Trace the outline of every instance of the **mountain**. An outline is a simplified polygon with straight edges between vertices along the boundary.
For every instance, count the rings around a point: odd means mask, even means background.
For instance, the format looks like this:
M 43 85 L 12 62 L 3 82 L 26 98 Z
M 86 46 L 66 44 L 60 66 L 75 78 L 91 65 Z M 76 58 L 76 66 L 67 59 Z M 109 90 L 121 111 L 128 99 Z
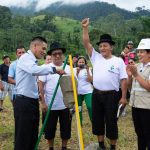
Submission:
M 61 2 L 57 2 L 52 4 L 45 9 L 39 12 L 35 12 L 36 4 L 38 2 L 34 1 L 30 7 L 26 8 L 11 7 L 10 10 L 11 8 L 12 13 L 16 14 L 25 15 L 32 15 L 35 13 L 49 13 L 53 14 L 57 16 L 63 16 L 71 18 L 78 20 L 80 20 L 86 17 L 90 18 L 91 20 L 95 20 L 99 18 L 100 17 L 105 17 L 110 14 L 115 13 L 117 13 L 124 17 L 124 19 L 132 19 L 136 18 L 140 16 L 150 16 L 150 11 L 141 9 L 140 10 L 136 12 L 132 12 L 118 7 L 114 4 L 109 4 L 105 2 L 102 2 L 96 1 L 84 4 L 78 5 L 70 5 L 64 4 Z
M 35 12 L 35 10 L 37 3 L 38 2 L 34 1 L 30 4 L 31 5 L 25 8 L 23 7 L 18 7 L 14 6 L 10 7 L 11 12 L 16 15 L 26 15 L 24 16 L 29 15 L 33 15 Z

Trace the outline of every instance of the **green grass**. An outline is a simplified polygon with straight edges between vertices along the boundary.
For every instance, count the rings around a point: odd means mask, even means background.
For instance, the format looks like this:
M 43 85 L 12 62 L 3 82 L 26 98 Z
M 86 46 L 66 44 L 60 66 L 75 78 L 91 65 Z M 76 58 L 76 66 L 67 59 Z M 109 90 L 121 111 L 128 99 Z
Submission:
M 39 15 L 31 18 L 31 22 L 35 21 L 36 20 L 43 20 L 45 16 L 46 15 Z
M 13 150 L 14 127 L 14 122 L 12 106 L 8 98 L 4 101 L 4 111 L 2 112 L 0 112 L 0 150 Z M 119 139 L 117 145 L 117 150 L 137 150 L 137 147 L 136 138 L 132 122 L 131 115 L 131 110 L 129 106 L 127 108 L 127 115 L 126 117 L 122 117 L 120 118 L 118 123 L 119 129 Z M 82 130 L 83 134 L 83 138 L 85 147 L 91 143 L 93 143 L 97 142 L 96 136 L 92 135 L 91 126 L 85 105 L 84 104 L 83 117 L 83 126 Z M 72 136 L 68 144 L 68 148 L 72 150 L 78 150 L 78 143 L 77 132 L 75 115 L 73 116 L 72 127 Z M 61 144 L 59 128 L 59 126 L 58 125 L 55 141 L 55 146 L 56 150 L 60 150 Z M 42 137 L 41 141 L 39 145 L 39 150 L 46 150 L 48 149 L 48 145 L 46 140 Z M 109 142 L 110 141 L 106 140 L 106 146 L 109 147 Z M 41 121 L 40 123 L 40 128 L 41 126 Z
M 81 26 L 80 21 L 75 20 L 73 19 L 61 17 L 55 17 L 53 21 L 54 25 L 56 25 L 59 30 L 65 33 L 67 32 L 71 32 L 71 33 L 75 30 L 73 29 L 77 30 L 80 30 L 81 32 Z M 38 20 L 43 20 L 45 16 L 46 15 L 41 15 L 33 17 L 31 21 L 33 22 L 35 20 L 40 19 Z
M 71 34 L 74 30 L 78 30 L 81 31 L 81 26 L 80 22 L 72 19 L 60 17 L 56 17 L 55 16 L 54 23 L 57 27 L 59 29 L 64 32 L 71 32 Z

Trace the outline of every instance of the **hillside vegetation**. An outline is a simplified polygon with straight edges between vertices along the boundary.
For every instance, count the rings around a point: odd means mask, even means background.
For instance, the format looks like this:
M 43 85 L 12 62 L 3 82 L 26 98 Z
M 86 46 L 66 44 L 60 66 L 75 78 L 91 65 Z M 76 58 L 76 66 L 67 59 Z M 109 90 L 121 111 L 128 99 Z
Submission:
M 55 2 L 48 6 L 44 9 L 39 12 L 38 12 L 34 9 L 36 9 L 37 2 L 35 1 L 31 3 L 30 1 L 30 5 L 26 8 L 16 7 L 12 7 L 10 8 L 13 13 L 13 14 L 28 15 L 32 15 L 40 13 L 50 13 L 57 16 L 66 17 L 72 18 L 76 20 L 80 20 L 88 16 L 92 20 L 96 21 L 100 17 L 105 17 L 113 13 L 117 13 L 122 16 L 126 19 L 135 19 L 139 17 L 140 16 L 150 16 L 150 11 L 146 9 L 145 10 L 145 6 L 139 7 L 141 6 L 136 7 L 136 8 L 135 12 L 127 11 L 129 10 L 122 9 L 118 7 L 114 4 L 110 4 L 106 2 L 102 2 L 94 0 L 93 1 L 88 3 L 77 5 L 65 4 L 62 2 Z
M 45 37 L 47 40 L 49 45 L 54 41 L 59 41 L 63 46 L 67 48 L 67 53 L 72 53 L 70 54 L 78 53 L 85 56 L 85 50 L 82 43 L 82 33 L 81 20 L 76 20 L 71 17 L 67 18 L 67 16 L 59 17 L 47 12 L 40 12 L 34 15 L 30 16 L 20 16 L 12 14 L 9 8 L 0 6 L 0 48 L 1 54 L 8 53 L 14 53 L 15 49 L 18 45 L 24 45 L 28 50 L 30 40 L 35 36 L 39 35 Z M 125 46 L 128 40 L 132 40 L 136 47 L 142 37 L 143 38 L 150 37 L 150 17 L 143 16 L 139 16 L 134 19 L 126 19 L 120 14 L 116 10 L 115 14 L 113 11 L 105 16 L 99 16 L 98 20 L 93 21 L 89 15 L 85 16 L 90 18 L 90 25 L 89 29 L 91 42 L 96 49 L 98 48 L 95 43 L 99 40 L 99 36 L 104 33 L 111 34 L 116 43 L 113 53 L 117 54 L 121 54 L 120 53 Z M 80 10 L 79 13 L 81 17 L 84 14 L 84 10 L 81 14 Z M 96 8 L 96 4 L 92 8 L 94 11 Z M 95 15 L 95 12 L 91 13 Z M 70 9 L 71 7 L 67 8 Z

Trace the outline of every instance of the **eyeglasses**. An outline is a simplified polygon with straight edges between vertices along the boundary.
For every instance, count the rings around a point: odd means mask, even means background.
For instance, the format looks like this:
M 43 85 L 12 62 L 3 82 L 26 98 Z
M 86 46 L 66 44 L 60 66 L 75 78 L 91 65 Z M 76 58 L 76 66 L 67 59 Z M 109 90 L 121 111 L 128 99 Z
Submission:
M 60 52 L 55 52 L 51 54 L 56 57 L 58 54 L 60 56 L 64 53 Z

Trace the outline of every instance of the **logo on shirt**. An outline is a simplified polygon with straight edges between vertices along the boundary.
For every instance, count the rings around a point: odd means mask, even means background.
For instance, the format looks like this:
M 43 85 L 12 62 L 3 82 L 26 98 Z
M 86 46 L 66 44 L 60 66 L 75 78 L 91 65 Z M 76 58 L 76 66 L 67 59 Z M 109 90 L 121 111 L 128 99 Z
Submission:
M 108 71 L 112 73 L 119 74 L 119 68 L 117 68 L 113 65 L 112 64 Z
M 110 68 L 111 71 L 114 70 L 114 66 L 113 64 Z

